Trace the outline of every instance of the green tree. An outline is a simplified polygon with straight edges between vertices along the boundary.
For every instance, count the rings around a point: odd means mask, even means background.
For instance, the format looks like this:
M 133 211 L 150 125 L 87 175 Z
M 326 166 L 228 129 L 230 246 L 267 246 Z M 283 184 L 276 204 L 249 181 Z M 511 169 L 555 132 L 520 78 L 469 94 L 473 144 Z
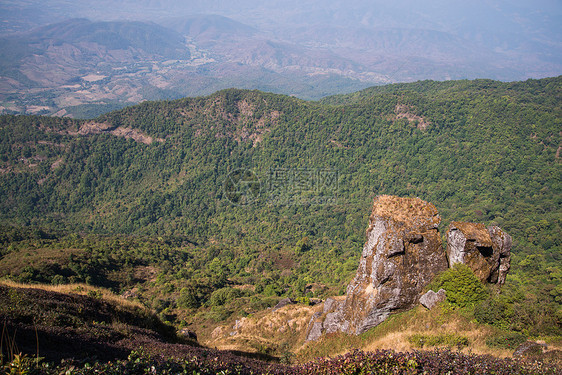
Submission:
M 198 297 L 197 292 L 192 288 L 183 287 L 180 291 L 180 295 L 177 300 L 177 306 L 184 308 L 198 308 L 200 305 L 200 301 Z

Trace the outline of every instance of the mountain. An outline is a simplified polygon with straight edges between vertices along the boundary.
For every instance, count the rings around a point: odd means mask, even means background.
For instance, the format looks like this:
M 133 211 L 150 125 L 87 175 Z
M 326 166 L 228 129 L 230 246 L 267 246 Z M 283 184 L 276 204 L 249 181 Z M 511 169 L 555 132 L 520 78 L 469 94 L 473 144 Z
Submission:
M 221 89 L 233 87 L 264 90 L 309 99 L 355 91 L 373 85 L 429 79 L 439 80 L 488 78 L 505 81 L 556 76 L 561 72 L 562 52 L 560 22 L 562 11 L 559 4 L 546 0 L 530 5 L 522 1 L 478 0 L 467 5 L 458 1 L 427 4 L 404 0 L 393 3 L 358 0 L 343 3 L 335 1 L 287 2 L 249 0 L 233 3 L 218 0 L 185 4 L 167 0 L 151 2 L 107 1 L 92 2 L 59 0 L 26 0 L 21 2 L 0 4 L 0 32 L 4 54 L 0 55 L 0 110 L 6 113 L 50 114 L 83 118 L 142 101 L 206 95 Z M 38 44 L 31 29 L 47 27 L 50 44 L 65 41 L 66 50 L 57 49 L 54 57 L 47 52 L 48 44 Z M 68 30 L 84 40 L 73 40 L 65 30 L 69 21 L 72 26 Z M 90 18 L 80 26 L 67 19 Z M 106 48 L 120 53 L 105 53 Z M 137 35 L 130 39 L 132 28 Z M 45 10 L 40 16 L 36 8 Z
M 24 102 L 29 104 L 32 112 L 50 113 L 66 106 L 97 103 L 109 106 L 119 103 L 125 103 L 129 100 L 137 101 L 147 97 L 175 97 L 179 95 L 159 87 L 144 77 L 152 68 L 151 61 L 165 61 L 173 59 L 189 60 L 190 54 L 181 35 L 155 24 L 139 22 L 93 22 L 83 19 L 75 19 L 39 28 L 28 33 L 0 39 L 0 45 L 3 52 L 0 60 L 2 95 L 4 99 L 22 93 Z M 131 79 L 135 74 L 138 78 Z
M 352 274 L 363 240 L 362 229 L 374 194 L 416 196 L 435 203 L 445 226 L 452 221 L 469 221 L 502 226 L 514 239 L 513 277 L 544 280 L 555 297 L 559 291 L 553 285 L 560 260 L 560 115 L 561 77 L 508 83 L 486 80 L 438 82 L 430 81 L 373 88 L 345 96 L 330 98 L 320 103 L 256 91 L 227 89 L 206 97 L 144 103 L 89 120 L 18 116 L 0 116 L 0 195 L 0 219 L 4 225 L 53 231 L 179 238 L 169 243 L 196 246 L 177 259 L 179 266 L 192 257 L 201 267 L 216 258 L 240 260 L 226 274 L 246 285 L 257 282 L 246 270 L 270 275 L 275 293 L 296 288 L 298 278 L 320 283 L 336 294 Z M 81 271 L 68 271 L 65 277 L 85 278 L 96 274 L 102 285 L 119 285 L 123 280 L 103 268 L 103 262 Z M 49 281 L 57 272 L 47 263 L 36 276 Z M 144 257 L 126 267 L 149 267 Z M 116 268 L 125 267 L 125 260 L 114 259 Z M 280 275 L 286 268 L 290 269 L 285 282 Z M 153 262 L 162 261 L 157 252 Z M 216 285 L 225 285 L 219 278 Z
M 108 288 L 155 310 L 159 318 L 179 328 L 190 327 L 203 345 L 281 356 L 299 352 L 303 359 L 334 354 L 350 342 L 360 348 L 371 348 L 391 331 L 402 345 L 430 340 L 393 327 L 420 327 L 419 335 L 445 335 L 443 319 L 454 325 L 455 336 L 442 336 L 483 354 L 529 338 L 560 336 L 561 267 L 560 178 L 562 77 L 507 83 L 488 80 L 407 83 L 372 88 L 315 102 L 253 90 L 228 89 L 203 97 L 142 103 L 87 120 L 34 116 L 0 115 L 0 252 L 0 275 L 21 282 L 60 284 L 81 282 Z M 436 313 L 416 309 L 398 316 L 355 339 L 335 336 L 303 348 L 310 317 L 319 310 L 318 299 L 342 295 L 358 267 L 373 197 L 385 194 L 419 198 L 434 204 L 441 218 L 441 234 L 451 222 L 469 221 L 503 228 L 513 239 L 511 269 L 500 294 L 491 290 L 469 312 L 451 305 Z M 281 309 L 270 309 L 287 296 L 300 303 Z
M 211 40 L 218 40 L 224 38 L 233 39 L 252 36 L 260 32 L 257 29 L 239 22 L 233 20 L 229 18 L 217 15 L 196 15 L 192 16 L 172 18 L 165 21 L 166 25 L 175 30 L 183 35 L 187 35 L 200 40 L 206 39 Z
M 534 196 L 525 180 L 541 191 L 539 202 L 552 200 L 556 187 L 548 182 L 558 168 L 559 78 L 509 83 L 486 80 L 439 82 L 432 81 L 377 87 L 345 96 L 329 98 L 320 103 L 254 91 L 225 90 L 206 97 L 143 104 L 86 121 L 4 116 L 2 128 L 3 195 L 15 199 L 3 201 L 3 220 L 46 220 L 67 211 L 65 220 L 56 222 L 102 230 L 133 232 L 160 232 L 170 220 L 185 224 L 201 214 L 189 201 L 198 201 L 213 210 L 225 209 L 221 181 L 230 171 L 244 167 L 264 174 L 274 168 L 330 168 L 340 170 L 344 184 L 340 185 L 343 202 L 368 201 L 370 193 L 383 192 L 422 195 L 438 204 L 465 202 L 490 220 L 501 217 L 506 220 L 513 197 Z M 132 214 L 136 210 L 149 210 L 136 201 L 139 194 L 154 202 L 155 197 L 147 189 L 159 194 L 166 206 L 156 205 L 152 225 L 140 225 L 139 219 L 146 221 L 146 215 Z M 108 204 L 117 205 L 117 195 L 122 200 L 118 211 L 109 210 L 106 216 L 91 217 L 85 222 L 77 219 Z M 43 182 L 29 185 L 24 191 L 18 179 L 29 179 Z M 34 206 L 26 206 L 20 198 L 34 195 Z M 100 154 L 99 147 L 116 152 L 121 156 Z M 521 191 L 505 185 L 508 181 L 522 187 Z M 128 141 L 124 138 L 144 139 L 146 144 Z M 210 189 L 203 195 L 198 181 Z M 450 206 L 444 216 L 454 219 Z M 147 168 L 139 170 L 138 163 L 149 163 Z M 191 196 L 178 202 L 177 194 Z M 484 176 L 486 180 L 474 179 L 474 173 Z M 467 191 L 477 199 L 472 201 L 466 198 Z M 539 174 L 536 181 L 525 174 Z M 396 134 L 409 134 L 404 138 L 397 138 Z M 57 199 L 46 192 L 57 192 Z M 70 152 L 77 146 L 82 152 Z M 540 175 L 545 168 L 552 172 Z M 535 172 L 531 166 L 541 166 Z
M 53 114 L 58 116 L 85 117 L 90 113 L 98 114 L 142 101 L 175 98 L 183 96 L 208 94 L 227 87 L 256 88 L 269 91 L 290 93 L 309 98 L 363 88 L 367 85 L 349 77 L 342 77 L 338 72 L 357 64 L 330 53 L 310 51 L 301 47 L 265 39 L 250 27 L 220 16 L 195 16 L 186 18 L 166 20 L 165 25 L 176 28 L 179 32 L 148 22 L 128 21 L 95 22 L 84 19 L 76 19 L 41 27 L 30 32 L 0 37 L 0 97 L 3 112 Z M 307 69 L 316 69 L 313 74 Z
M 63 61 L 70 61 L 88 66 L 95 66 L 103 62 L 111 65 L 111 62 L 130 63 L 148 56 L 157 56 L 170 59 L 177 58 L 189 59 L 189 51 L 183 43 L 183 37 L 179 34 L 155 24 L 139 22 L 92 22 L 86 19 L 74 19 L 60 23 L 38 28 L 27 34 L 1 38 L 1 43 L 5 47 L 18 45 L 16 49 L 5 49 L 1 60 L 5 69 L 16 69 L 19 63 L 29 63 L 32 58 L 35 64 L 41 65 L 40 59 L 51 59 L 53 65 L 63 65 Z

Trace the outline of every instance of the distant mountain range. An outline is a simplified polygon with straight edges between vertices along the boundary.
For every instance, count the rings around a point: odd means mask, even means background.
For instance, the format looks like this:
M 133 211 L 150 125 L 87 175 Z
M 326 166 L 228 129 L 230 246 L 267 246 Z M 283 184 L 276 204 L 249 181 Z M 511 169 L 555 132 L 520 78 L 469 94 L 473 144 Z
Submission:
M 532 7 L 521 1 L 475 1 L 467 5 L 440 1 L 430 6 L 402 0 L 392 5 L 377 1 L 324 2 L 268 1 L 260 3 L 250 0 L 234 3 L 218 1 L 180 3 L 167 0 L 131 2 L 127 1 L 71 2 L 64 0 L 26 1 L 0 4 L 0 104 L 0 110 L 9 113 L 36 113 L 89 117 L 144 100 L 166 99 L 209 94 L 225 87 L 251 88 L 315 99 L 334 94 L 350 92 L 373 85 L 429 79 L 435 80 L 489 78 L 507 81 L 556 76 L 562 72 L 562 32 L 559 27 L 562 11 L 554 2 L 542 1 Z

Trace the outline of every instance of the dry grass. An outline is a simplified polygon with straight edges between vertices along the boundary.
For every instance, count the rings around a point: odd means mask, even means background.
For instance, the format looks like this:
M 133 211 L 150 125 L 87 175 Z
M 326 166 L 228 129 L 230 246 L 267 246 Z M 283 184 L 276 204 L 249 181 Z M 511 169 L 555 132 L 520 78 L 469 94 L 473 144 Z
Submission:
M 385 217 L 389 217 L 398 222 L 409 224 L 415 223 L 422 224 L 431 228 L 438 225 L 440 221 L 436 207 L 432 204 L 424 201 L 419 198 L 411 198 L 399 197 L 388 195 L 380 195 L 375 198 L 372 211 L 371 220 L 376 216 Z
M 393 332 L 372 341 L 360 348 L 367 351 L 373 351 L 379 349 L 393 349 L 399 351 L 410 351 L 416 349 L 421 349 L 415 347 L 409 342 L 408 338 L 416 334 L 423 334 L 431 336 L 444 335 L 455 335 L 468 338 L 470 342 L 469 346 L 461 350 L 462 353 L 487 354 L 502 358 L 507 357 L 511 357 L 512 351 L 508 350 L 488 348 L 485 343 L 486 339 L 493 334 L 493 330 L 485 327 L 481 327 L 473 330 L 464 330 L 458 331 L 454 329 L 444 328 L 436 331 L 418 330 L 408 330 Z
M 389 349 L 391 348 L 397 351 L 409 351 L 414 349 L 408 340 L 408 337 L 415 333 L 411 331 L 402 331 L 400 332 L 394 332 L 390 333 L 363 346 L 362 345 L 362 349 L 369 351 L 374 351 L 378 349 Z
M 202 342 L 207 346 L 227 350 L 234 349 L 249 352 L 260 352 L 270 354 L 280 354 L 289 350 L 293 351 L 304 342 L 309 321 L 314 311 L 312 307 L 300 305 L 288 305 L 275 311 L 269 309 L 245 318 L 241 318 L 226 325 L 215 331 L 215 337 L 210 336 Z
M 341 333 L 324 336 L 316 342 L 305 343 L 297 351 L 297 361 L 301 363 L 311 360 L 317 357 L 332 356 L 344 354 L 354 349 L 360 349 L 368 351 L 373 351 L 379 349 L 391 349 L 399 351 L 410 351 L 416 349 L 408 340 L 411 335 L 420 334 L 429 336 L 452 335 L 468 338 L 470 344 L 460 351 L 465 353 L 488 354 L 497 357 L 512 357 L 512 351 L 501 349 L 491 348 L 486 345 L 486 339 L 498 334 L 498 330 L 492 327 L 481 325 L 462 315 L 459 311 L 450 309 L 449 305 L 444 304 L 432 310 L 427 310 L 420 306 L 408 311 L 393 315 L 380 325 L 358 336 L 348 335 Z M 432 348 L 422 348 L 427 351 Z M 454 350 L 458 350 L 455 346 Z
M 146 309 L 143 305 L 138 302 L 127 300 L 107 289 L 93 286 L 81 283 L 55 285 L 45 284 L 27 284 L 15 282 L 7 279 L 0 279 L 0 284 L 10 287 L 32 289 L 39 289 L 51 292 L 64 293 L 62 294 L 92 295 L 100 296 L 104 300 L 120 307 L 134 309 Z
M 476 323 L 456 310 L 452 310 L 446 303 L 433 310 L 428 310 L 419 306 L 397 318 L 391 330 L 383 335 L 376 336 L 366 340 L 361 348 L 366 350 L 385 349 L 393 349 L 405 351 L 414 349 L 408 339 L 413 334 L 435 335 L 455 335 L 467 338 L 470 343 L 468 347 L 464 348 L 462 352 L 471 352 L 477 354 L 489 354 L 498 357 L 510 357 L 513 352 L 506 350 L 489 348 L 486 344 L 486 339 L 498 333 L 496 328 Z

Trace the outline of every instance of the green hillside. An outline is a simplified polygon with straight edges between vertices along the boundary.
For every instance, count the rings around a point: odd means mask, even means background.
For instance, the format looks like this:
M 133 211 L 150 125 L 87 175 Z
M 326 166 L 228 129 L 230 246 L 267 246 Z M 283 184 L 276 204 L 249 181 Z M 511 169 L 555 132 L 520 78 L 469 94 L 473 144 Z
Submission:
M 0 273 L 24 281 L 68 282 L 85 281 L 122 290 L 142 285 L 150 292 L 140 296 L 160 311 L 177 313 L 176 321 L 184 319 L 180 307 L 203 307 L 217 321 L 244 308 L 230 301 L 244 300 L 256 308 L 267 306 L 264 297 L 325 295 L 341 292 L 356 270 L 373 197 L 378 194 L 417 196 L 436 205 L 442 217 L 442 234 L 452 219 L 501 225 L 514 239 L 512 268 L 507 287 L 510 306 L 515 306 L 521 329 L 533 332 L 560 332 L 562 293 L 561 177 L 562 113 L 562 77 L 511 83 L 484 80 L 440 82 L 427 81 L 371 88 L 357 93 L 311 102 L 256 91 L 224 90 L 207 97 L 144 103 L 86 121 L 44 117 L 0 116 L 0 219 L 2 226 Z M 26 253 L 32 259 L 52 259 L 55 249 L 74 249 L 55 262 L 24 262 Z M 157 278 L 128 276 L 144 267 L 154 267 Z M 236 289 L 232 285 L 253 285 L 252 292 Z M 99 134 L 86 134 L 94 126 Z

